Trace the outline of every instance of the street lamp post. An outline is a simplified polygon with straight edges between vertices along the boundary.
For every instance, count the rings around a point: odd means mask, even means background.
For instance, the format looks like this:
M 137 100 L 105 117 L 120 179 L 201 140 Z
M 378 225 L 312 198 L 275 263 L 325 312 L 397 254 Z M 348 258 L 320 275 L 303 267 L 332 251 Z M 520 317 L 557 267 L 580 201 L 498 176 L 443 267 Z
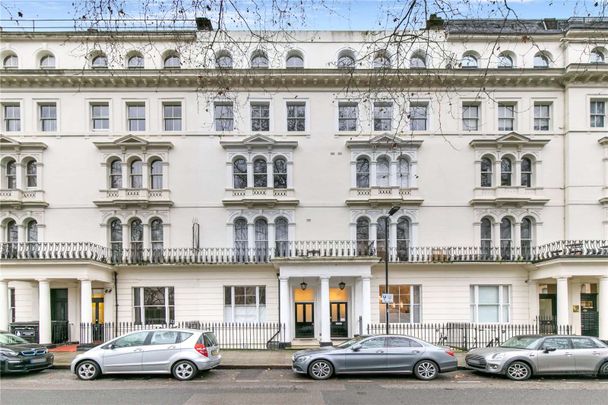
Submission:
M 389 237 L 388 239 L 389 231 L 389 218 L 397 212 L 401 207 L 395 206 L 389 210 L 388 214 L 385 218 L 385 259 L 384 257 L 385 265 L 385 293 L 388 294 L 389 292 L 389 269 L 388 265 L 389 259 Z M 385 304 L 386 336 L 389 334 L 389 304 L 387 301 Z

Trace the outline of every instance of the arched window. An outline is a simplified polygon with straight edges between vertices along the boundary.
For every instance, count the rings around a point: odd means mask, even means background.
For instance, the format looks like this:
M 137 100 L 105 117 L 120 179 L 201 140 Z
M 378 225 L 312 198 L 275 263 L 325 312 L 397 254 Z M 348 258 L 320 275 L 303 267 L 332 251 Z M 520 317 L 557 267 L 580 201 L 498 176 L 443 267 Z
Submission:
M 9 54 L 4 58 L 3 63 L 3 67 L 6 69 L 14 69 L 18 68 L 18 59 L 17 55 L 13 54 Z
M 10 190 L 14 190 L 17 189 L 17 165 L 15 160 L 11 159 L 6 162 L 6 170 L 5 174 L 6 188 Z
M 107 68 L 108 66 L 108 60 L 105 54 L 100 54 L 94 57 L 93 58 L 91 64 L 92 68 Z
M 37 163 L 35 160 L 31 160 L 27 162 L 26 167 L 26 183 L 28 188 L 33 188 L 37 187 Z
M 269 62 L 267 57 L 265 53 L 259 51 L 255 53 L 254 53 L 251 59 L 251 68 L 256 69 L 267 69 L 269 66 Z
M 247 187 L 247 161 L 243 158 L 236 158 L 233 163 L 233 187 L 236 189 L 243 189 Z
M 501 160 L 501 186 L 511 186 L 512 184 L 512 163 L 511 159 L 507 157 L 503 157 Z
M 511 56 L 505 53 L 501 53 L 498 57 L 497 63 L 497 67 L 500 69 L 506 69 L 513 68 L 514 66 L 513 60 Z
M 481 160 L 481 187 L 492 187 L 493 167 L 493 163 L 491 159 L 487 157 L 483 157 Z
M 143 225 L 142 221 L 138 219 L 131 220 L 130 229 L 130 240 L 131 256 L 131 260 L 135 262 L 141 261 L 143 257 Z
M 407 261 L 409 257 L 410 235 L 410 220 L 406 217 L 400 217 L 397 222 L 397 256 L 400 261 Z
M 31 220 L 27 223 L 26 230 L 26 237 L 28 249 L 31 253 L 36 247 L 36 245 L 38 241 L 38 230 L 37 221 L 33 220 Z
M 369 160 L 365 157 L 359 157 L 356 162 L 356 186 L 359 188 L 369 188 L 370 186 L 369 180 L 370 174 Z
M 464 55 L 461 61 L 461 67 L 465 69 L 479 68 L 478 67 L 478 61 L 476 56 L 472 54 L 469 53 Z
M 130 188 L 139 189 L 143 187 L 142 170 L 143 164 L 141 160 L 137 159 L 131 162 L 130 167 L 130 174 L 129 172 L 130 180 Z
M 265 261 L 268 255 L 268 224 L 266 219 L 262 218 L 258 218 L 255 222 L 255 238 L 256 256 L 258 261 Z
M 386 241 L 387 236 L 388 238 L 388 231 L 385 223 L 386 217 L 380 217 L 377 222 L 376 231 L 376 254 L 380 257 L 384 258 L 385 256 L 387 246 Z
M 390 162 L 388 158 L 383 156 L 378 158 L 376 164 L 376 180 L 377 186 L 384 187 L 388 187 L 390 179 Z
M 351 52 L 342 52 L 338 58 L 337 65 L 338 68 L 345 69 L 354 69 L 355 67 L 355 60 Z
M 544 69 L 549 67 L 549 60 L 545 54 L 541 53 L 537 53 L 534 57 L 534 68 L 537 69 Z
M 171 69 L 179 69 L 181 66 L 181 62 L 179 56 L 176 54 L 169 54 L 164 60 L 164 68 Z
M 373 68 L 376 69 L 387 69 L 391 67 L 391 61 L 389 57 L 383 52 L 379 52 L 375 57 L 373 61 Z
M 532 161 L 529 157 L 523 157 L 521 163 L 521 185 L 525 187 L 531 187 L 532 185 L 532 176 L 533 172 Z
M 288 56 L 286 62 L 286 68 L 291 69 L 299 69 L 304 68 L 304 61 L 303 57 L 299 54 L 294 53 Z
M 110 176 L 109 180 L 110 184 L 110 188 L 115 189 L 122 187 L 122 162 L 118 159 L 113 159 L 110 164 Z
M 276 158 L 273 163 L 274 188 L 287 188 L 287 161 L 283 158 Z
M 47 55 L 42 56 L 40 60 L 40 68 L 43 69 L 54 69 L 56 66 L 55 57 L 51 54 L 45 54 Z
M 410 188 L 410 164 L 409 160 L 405 157 L 400 157 L 398 161 L 398 182 L 401 189 Z
M 530 258 L 532 251 L 533 229 L 533 224 L 530 218 L 527 217 L 522 219 L 521 226 L 521 235 L 520 239 L 522 255 L 525 258 Z
M 152 256 L 155 261 L 158 261 L 162 259 L 163 255 L 164 239 L 163 224 L 162 220 L 156 218 L 151 221 L 150 226 L 150 236 L 152 252 Z
M 491 257 L 492 245 L 492 223 L 488 217 L 481 219 L 480 233 L 481 249 L 481 254 L 485 257 Z
M 370 241 L 369 239 L 370 235 L 370 231 L 369 227 L 370 223 L 368 219 L 364 217 L 357 219 L 356 228 L 357 256 L 362 256 L 360 255 L 366 256 L 370 255 Z
M 163 164 L 160 159 L 156 159 L 151 162 L 150 167 L 150 189 L 163 189 Z
M 597 49 L 595 49 L 591 51 L 590 56 L 590 63 L 597 64 L 601 64 L 605 62 L 605 58 L 604 54 L 601 50 Z
M 415 69 L 425 69 L 426 67 L 426 57 L 425 55 L 420 53 L 415 53 L 410 59 L 410 68 Z
M 500 237 L 501 259 L 509 259 L 512 255 L 511 249 L 512 247 L 512 225 L 511 221 L 506 217 L 502 219 L 500 226 Z
M 247 257 L 248 253 L 248 232 L 247 221 L 243 218 L 238 218 L 234 223 L 234 234 L 235 252 L 236 260 L 240 262 L 245 261 Z
M 138 54 L 135 54 L 129 57 L 127 65 L 129 69 L 140 69 L 144 68 L 144 59 L 142 55 Z
M 222 69 L 229 69 L 233 68 L 233 60 L 229 52 L 222 52 L 217 55 L 216 60 L 216 67 Z
M 279 257 L 287 256 L 289 249 L 288 227 L 288 223 L 287 219 L 283 217 L 280 217 L 275 220 L 275 247 L 276 251 L 275 255 Z
M 261 158 L 256 158 L 253 163 L 254 175 L 254 187 L 267 187 L 267 163 L 265 159 Z
M 123 232 L 122 223 L 117 219 L 115 219 L 110 222 L 110 242 L 112 261 L 116 262 L 120 261 L 122 255 L 123 243 Z
M 18 226 L 14 220 L 11 220 L 6 223 L 6 235 L 7 249 L 9 257 L 15 257 L 18 252 Z

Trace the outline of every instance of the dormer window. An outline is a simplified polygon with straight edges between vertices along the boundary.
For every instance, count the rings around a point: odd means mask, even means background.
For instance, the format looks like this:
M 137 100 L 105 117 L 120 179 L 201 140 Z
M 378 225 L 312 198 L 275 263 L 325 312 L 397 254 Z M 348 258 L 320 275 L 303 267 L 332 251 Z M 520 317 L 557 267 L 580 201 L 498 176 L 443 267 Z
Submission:
M 179 69 L 181 66 L 181 62 L 179 56 L 176 54 L 169 54 L 164 60 L 164 68 L 169 69 Z
M 232 69 L 233 67 L 233 60 L 231 55 L 227 52 L 224 51 L 217 54 L 216 59 L 216 68 L 223 69 Z
M 478 60 L 476 56 L 471 53 L 466 53 L 463 57 L 461 61 L 461 67 L 464 69 L 474 69 L 479 67 L 478 64 Z
M 605 62 L 605 59 L 604 54 L 601 50 L 597 49 L 595 49 L 591 51 L 590 58 L 590 63 L 595 64 L 601 64 Z
M 4 58 L 3 63 L 3 67 L 6 69 L 14 69 L 18 68 L 18 59 L 17 55 L 13 54 L 10 54 Z
M 337 63 L 337 67 L 341 69 L 354 69 L 355 67 L 355 59 L 353 54 L 349 51 L 345 51 L 341 53 L 340 52 Z
M 498 56 L 497 67 L 500 69 L 509 69 L 514 67 L 514 65 L 513 58 L 509 55 L 505 53 L 503 53 Z
M 144 68 L 144 57 L 138 54 L 133 54 L 135 55 L 130 56 L 128 60 L 128 68 L 131 69 L 140 69 Z
M 286 61 L 286 68 L 291 69 L 299 69 L 304 68 L 304 60 L 301 54 L 297 53 L 293 53 L 288 56 L 288 57 Z
M 376 55 L 373 62 L 373 68 L 376 69 L 387 69 L 391 67 L 391 61 L 389 57 L 387 56 L 385 52 L 380 52 L 376 54 Z
M 56 67 L 55 62 L 55 58 L 52 54 L 48 54 L 43 56 L 40 60 L 40 68 L 43 69 L 53 69 Z
M 424 69 L 427 67 L 426 64 L 426 57 L 427 56 L 422 53 L 414 53 L 410 59 L 410 68 L 415 69 Z
M 93 58 L 91 64 L 92 68 L 96 69 L 101 68 L 107 68 L 108 66 L 108 62 L 107 58 L 105 54 L 99 54 Z
M 549 60 L 547 56 L 542 53 L 537 53 L 534 57 L 534 68 L 537 69 L 544 69 L 549 68 Z
M 261 51 L 257 51 L 259 52 L 254 53 L 251 59 L 251 68 L 256 69 L 267 69 L 269 66 L 269 62 L 267 57 L 265 53 Z

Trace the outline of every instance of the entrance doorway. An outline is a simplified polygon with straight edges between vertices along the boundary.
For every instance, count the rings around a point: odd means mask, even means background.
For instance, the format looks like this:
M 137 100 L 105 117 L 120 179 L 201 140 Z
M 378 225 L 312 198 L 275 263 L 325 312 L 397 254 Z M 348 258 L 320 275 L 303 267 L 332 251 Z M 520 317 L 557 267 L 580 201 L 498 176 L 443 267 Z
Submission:
M 314 338 L 314 303 L 301 303 L 295 302 L 295 338 Z
M 597 308 L 597 293 L 581 293 L 580 301 L 581 303 L 581 335 L 592 336 L 599 337 L 599 314 Z
M 556 333 L 557 299 L 555 294 L 539 294 L 539 317 L 538 321 L 539 325 L 539 332 L 542 334 L 552 334 Z
M 348 321 L 347 302 L 330 302 L 330 314 L 331 324 L 330 329 L 332 338 L 348 338 Z
M 104 296 L 103 292 L 95 292 L 92 296 L 92 318 L 93 322 L 92 329 L 92 340 L 95 342 L 103 341 L 104 333 Z
M 52 333 L 51 338 L 53 344 L 69 342 L 68 325 L 68 288 L 53 288 L 50 290 L 51 308 L 51 317 Z

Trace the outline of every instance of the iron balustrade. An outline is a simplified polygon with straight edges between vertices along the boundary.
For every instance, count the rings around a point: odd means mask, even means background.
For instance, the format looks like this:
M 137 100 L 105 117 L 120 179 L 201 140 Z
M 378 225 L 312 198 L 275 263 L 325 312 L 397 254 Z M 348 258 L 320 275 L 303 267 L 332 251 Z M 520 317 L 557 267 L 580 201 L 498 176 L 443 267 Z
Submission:
M 98 262 L 112 265 L 225 264 L 241 263 L 245 264 L 268 263 L 275 260 L 301 258 L 377 258 L 384 261 L 384 245 L 377 249 L 372 242 L 367 242 L 344 240 L 321 240 L 317 241 L 284 241 L 255 248 L 238 247 L 234 248 L 170 248 L 166 249 L 154 248 L 117 249 L 88 242 L 31 242 L 21 243 L 9 242 L 0 244 L 0 260 L 81 260 Z M 608 240 L 562 240 L 534 247 L 492 246 L 461 246 L 427 247 L 410 246 L 405 244 L 389 248 L 388 257 L 390 263 L 449 263 L 478 262 L 535 263 L 560 258 L 608 258 Z

